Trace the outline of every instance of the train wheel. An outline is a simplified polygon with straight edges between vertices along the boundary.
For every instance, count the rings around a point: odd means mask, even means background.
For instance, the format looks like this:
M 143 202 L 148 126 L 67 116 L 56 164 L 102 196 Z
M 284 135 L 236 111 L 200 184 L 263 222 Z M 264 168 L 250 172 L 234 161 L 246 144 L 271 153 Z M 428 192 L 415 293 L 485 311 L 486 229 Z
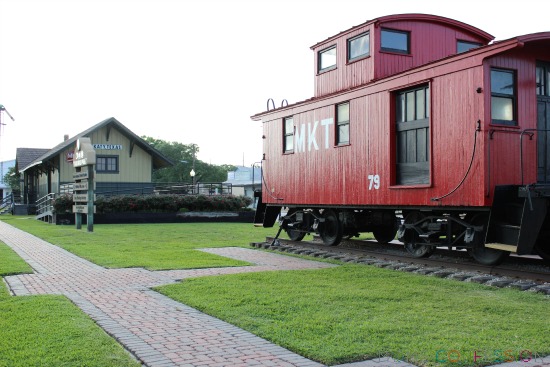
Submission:
M 544 222 L 541 230 L 536 241 L 534 248 L 534 252 L 546 261 L 550 263 L 550 215 L 547 215 Z
M 289 229 L 285 229 L 285 231 L 287 234 L 290 240 L 295 241 L 300 241 L 305 237 L 306 233 L 298 230 Z
M 394 218 L 394 222 L 393 225 L 391 225 L 381 226 L 373 230 L 373 235 L 377 241 L 378 242 L 382 244 L 386 244 L 395 239 L 399 226 L 396 218 Z
M 484 265 L 497 265 L 501 263 L 510 253 L 506 251 L 499 250 L 485 247 L 476 247 L 468 250 L 469 255 L 478 262 Z
M 539 237 L 535 245 L 535 250 L 538 255 L 545 260 L 545 261 L 550 262 L 550 237 Z
M 414 257 L 417 258 L 428 257 L 435 251 L 435 247 L 424 244 L 422 240 L 421 240 L 417 231 L 413 229 L 409 229 L 405 231 L 404 235 L 401 240 L 403 240 L 406 251 Z M 418 222 L 424 218 L 423 214 L 419 212 L 410 212 L 405 218 L 405 224 L 410 224 Z
M 332 246 L 338 245 L 341 241 L 343 236 L 343 229 L 336 212 L 330 209 L 326 209 L 328 210 L 324 210 L 322 215 L 324 219 L 322 226 L 319 226 L 319 233 L 325 245 Z
M 468 254 L 478 262 L 484 265 L 499 265 L 510 253 L 510 252 L 484 247 L 486 228 L 488 224 L 488 216 L 485 214 L 479 214 L 472 218 L 472 224 L 478 226 L 483 225 L 485 229 L 481 232 L 475 232 L 473 243 L 473 248 L 468 249 Z
M 305 237 L 306 233 L 307 232 L 302 231 L 299 229 L 297 229 L 285 228 L 285 232 L 286 232 L 290 240 L 295 241 L 300 241 Z M 288 217 L 292 216 L 296 211 L 296 209 L 291 209 L 287 214 Z

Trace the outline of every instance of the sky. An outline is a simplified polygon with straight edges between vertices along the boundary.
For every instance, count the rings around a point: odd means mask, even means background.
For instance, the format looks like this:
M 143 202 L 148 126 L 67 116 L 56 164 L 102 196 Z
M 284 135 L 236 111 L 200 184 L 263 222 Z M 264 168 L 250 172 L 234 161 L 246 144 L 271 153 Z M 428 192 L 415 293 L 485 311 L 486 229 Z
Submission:
M 71 137 L 109 117 L 114 117 L 137 135 L 199 146 L 198 159 L 213 164 L 249 165 L 262 160 L 262 122 L 251 121 L 250 116 L 265 111 L 268 99 L 272 97 L 278 107 L 284 98 L 291 104 L 313 97 L 314 57 L 311 46 L 344 30 L 381 16 L 405 13 L 428 13 L 451 18 L 479 28 L 501 40 L 520 35 L 550 30 L 550 0 L 466 0 L 456 1 L 434 0 L 331 0 L 62 0 L 0 0 L 0 102 L 15 119 L 11 120 L 5 112 L 1 114 L 0 139 L 0 161 L 15 159 L 16 148 L 51 148 L 63 141 L 65 133 Z

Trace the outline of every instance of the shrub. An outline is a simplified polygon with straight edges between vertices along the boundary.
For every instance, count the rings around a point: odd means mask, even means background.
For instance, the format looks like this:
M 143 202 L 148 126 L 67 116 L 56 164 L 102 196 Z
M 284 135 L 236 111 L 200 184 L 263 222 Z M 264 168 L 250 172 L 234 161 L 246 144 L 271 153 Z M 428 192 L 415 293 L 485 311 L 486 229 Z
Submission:
M 159 212 L 212 211 L 241 211 L 246 209 L 246 207 L 252 203 L 252 199 L 244 196 L 222 195 L 213 196 L 197 195 L 173 195 L 123 195 L 108 197 L 99 196 L 95 202 L 97 213 L 144 212 Z M 54 206 L 54 211 L 58 213 L 72 212 L 72 195 L 68 194 L 64 194 L 55 199 Z

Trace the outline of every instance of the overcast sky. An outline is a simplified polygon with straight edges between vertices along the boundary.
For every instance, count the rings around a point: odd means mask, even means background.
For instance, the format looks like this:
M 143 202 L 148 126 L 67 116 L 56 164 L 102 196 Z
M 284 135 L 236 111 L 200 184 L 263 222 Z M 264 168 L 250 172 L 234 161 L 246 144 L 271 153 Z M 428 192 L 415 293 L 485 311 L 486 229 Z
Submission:
M 430 0 L 387 0 L 383 1 L 357 0 L 200 0 L 74 0 L 60 1 L 0 0 L 0 101 L 15 119 L 14 123 L 3 112 L 0 140 L 0 161 L 15 159 L 16 147 L 51 148 L 61 142 L 65 133 L 72 136 L 109 117 L 114 117 L 139 136 L 145 135 L 164 140 L 199 144 L 198 158 L 211 164 L 250 164 L 261 160 L 261 123 L 250 121 L 250 115 L 265 111 L 267 98 L 273 98 L 278 106 L 284 98 L 291 104 L 312 97 L 314 72 L 312 45 L 351 27 L 380 16 L 403 13 L 428 13 L 452 18 L 482 29 L 500 40 L 520 35 L 550 30 L 550 0 L 464 0 L 460 1 Z

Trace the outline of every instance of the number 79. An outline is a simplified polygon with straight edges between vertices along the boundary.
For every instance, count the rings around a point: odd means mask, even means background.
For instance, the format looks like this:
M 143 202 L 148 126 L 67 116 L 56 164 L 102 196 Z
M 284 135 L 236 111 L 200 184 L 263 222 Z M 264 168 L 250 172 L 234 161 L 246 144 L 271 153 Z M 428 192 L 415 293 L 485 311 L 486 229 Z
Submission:
M 369 176 L 368 174 L 369 186 L 369 190 L 376 189 L 374 190 L 378 190 L 380 187 L 380 176 L 376 174 L 377 175 L 374 175 L 370 174 Z

